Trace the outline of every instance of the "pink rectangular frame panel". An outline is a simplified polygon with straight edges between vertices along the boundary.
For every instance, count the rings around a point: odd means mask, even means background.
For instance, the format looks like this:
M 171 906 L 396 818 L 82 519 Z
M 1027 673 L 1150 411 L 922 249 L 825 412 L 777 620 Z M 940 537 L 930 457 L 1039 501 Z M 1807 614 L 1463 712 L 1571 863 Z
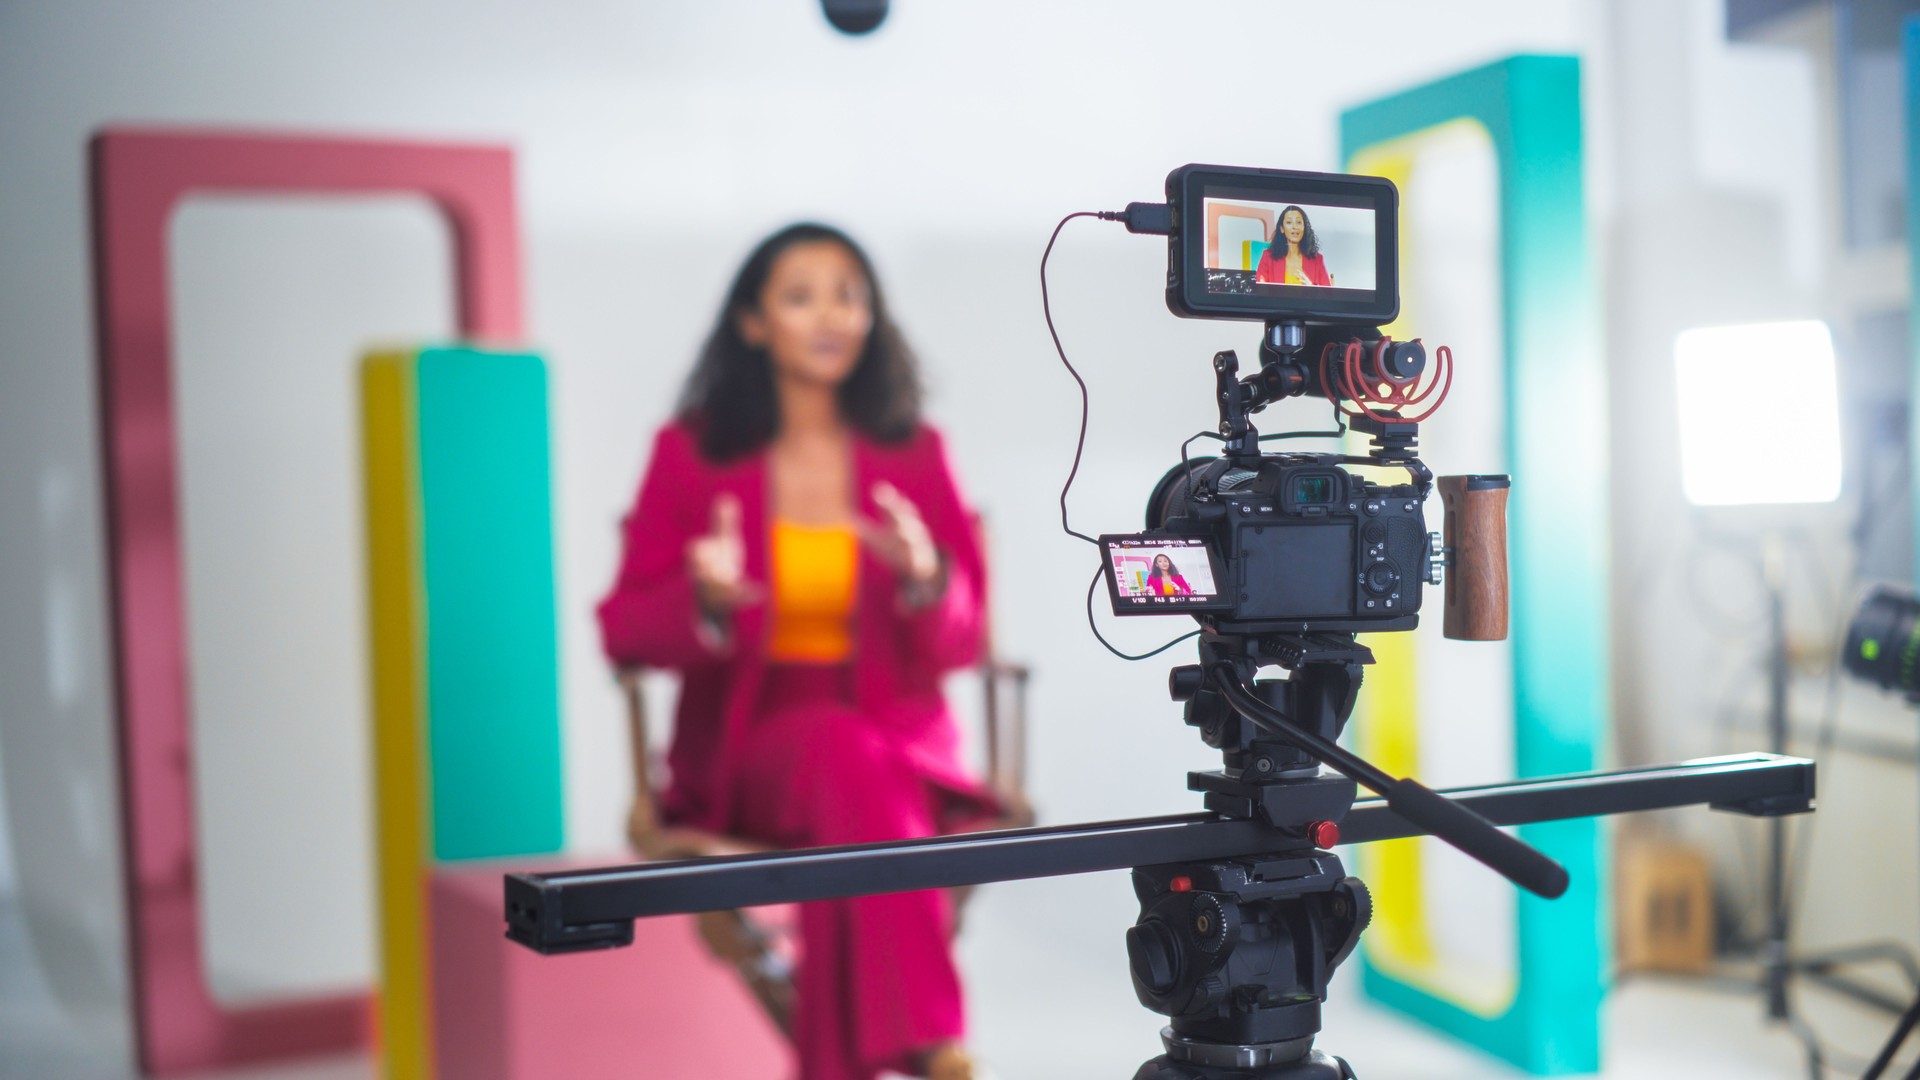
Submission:
M 201 945 L 181 530 L 166 248 L 169 219 L 184 198 L 201 194 L 422 194 L 448 217 L 454 239 L 458 329 L 469 340 L 517 343 L 523 332 L 512 151 L 506 147 L 186 130 L 113 128 L 96 135 L 90 146 L 100 381 L 132 976 L 138 1053 L 143 1071 L 155 1075 L 357 1047 L 368 1041 L 371 1008 L 365 993 L 239 1009 L 218 1003 L 208 987 Z

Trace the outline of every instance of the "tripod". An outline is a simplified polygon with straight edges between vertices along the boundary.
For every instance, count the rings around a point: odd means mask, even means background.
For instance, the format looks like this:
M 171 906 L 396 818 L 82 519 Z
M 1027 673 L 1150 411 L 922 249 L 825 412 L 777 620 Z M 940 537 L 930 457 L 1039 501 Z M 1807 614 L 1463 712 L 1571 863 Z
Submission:
M 1135 868 L 1132 880 L 1143 911 L 1126 937 L 1134 984 L 1140 1003 L 1172 1020 L 1161 1036 L 1168 1052 L 1144 1065 L 1135 1080 L 1316 1080 L 1352 1076 L 1345 1064 L 1312 1048 L 1333 970 L 1352 953 L 1371 916 L 1371 898 L 1362 881 L 1346 875 L 1332 848 L 1356 796 L 1356 781 L 1382 794 L 1393 808 L 1521 885 L 1549 899 L 1565 891 L 1568 876 L 1559 865 L 1476 814 L 1408 779 L 1394 779 L 1335 743 L 1351 714 L 1371 652 L 1349 633 L 1236 635 L 1209 633 L 1200 642 L 1201 664 L 1173 669 L 1170 694 L 1185 704 L 1185 720 L 1223 755 L 1223 769 L 1189 774 L 1189 788 L 1203 792 L 1207 808 L 1222 818 L 1257 821 L 1284 841 L 1256 854 Z M 1257 682 L 1250 677 L 1260 666 L 1280 666 L 1290 677 Z
M 1252 1077 L 1297 1080 L 1340 1080 L 1354 1075 L 1345 1062 L 1313 1049 L 1331 974 L 1356 946 L 1371 917 L 1371 894 L 1329 851 L 1357 792 L 1354 781 L 1324 773 L 1308 754 L 1243 718 L 1220 691 L 1206 687 L 1204 667 L 1181 667 L 1170 678 L 1172 694 L 1186 703 L 1186 718 L 1225 758 L 1224 769 L 1189 775 L 1189 786 L 1205 793 L 1208 808 L 1224 816 L 1253 818 L 1299 840 L 1272 852 L 1237 858 L 1136 868 L 1132 878 L 1142 911 L 1126 939 L 1136 994 L 1145 1006 L 1172 1018 L 1161 1034 L 1167 1052 L 1143 1065 L 1135 1080 L 1222 1080 Z M 1371 652 L 1347 635 L 1272 638 L 1263 643 L 1282 656 L 1291 678 L 1252 684 L 1251 690 L 1292 724 L 1329 740 L 1337 738 L 1356 700 L 1362 665 L 1372 661 Z M 1202 645 L 1202 655 L 1230 669 L 1249 652 L 1247 640 L 1215 639 Z

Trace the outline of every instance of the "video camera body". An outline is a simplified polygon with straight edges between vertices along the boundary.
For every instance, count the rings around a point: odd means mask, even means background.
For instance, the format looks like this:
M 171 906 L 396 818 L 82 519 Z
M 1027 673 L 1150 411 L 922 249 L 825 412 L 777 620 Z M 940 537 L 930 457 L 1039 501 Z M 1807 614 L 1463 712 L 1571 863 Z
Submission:
M 1164 477 L 1148 501 L 1147 532 L 1129 537 L 1106 537 L 1110 560 L 1133 561 L 1137 550 L 1190 538 L 1202 539 L 1197 551 L 1220 551 L 1225 588 L 1211 596 L 1195 591 L 1186 610 L 1208 613 L 1214 630 L 1232 633 L 1401 630 L 1415 628 L 1424 584 L 1439 584 L 1441 571 L 1440 537 L 1427 531 L 1423 510 L 1432 479 L 1415 469 L 1409 483 L 1380 484 L 1339 466 L 1350 459 L 1336 454 L 1279 453 L 1261 455 L 1256 463 L 1220 458 L 1195 467 L 1178 466 Z M 1137 582 L 1117 611 L 1164 613 L 1173 597 L 1140 590 Z

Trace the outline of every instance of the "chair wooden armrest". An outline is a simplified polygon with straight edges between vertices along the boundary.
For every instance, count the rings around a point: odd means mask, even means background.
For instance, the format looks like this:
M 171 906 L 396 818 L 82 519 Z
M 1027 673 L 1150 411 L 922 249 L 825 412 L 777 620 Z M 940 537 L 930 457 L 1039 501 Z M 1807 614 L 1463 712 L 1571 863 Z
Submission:
M 1031 674 L 1029 667 L 1020 663 L 989 659 L 978 666 L 983 685 L 986 756 L 986 782 L 1006 810 L 997 828 L 1017 828 L 1033 824 L 1036 816 L 1027 793 L 1027 690 Z
M 983 683 L 986 756 L 986 783 L 1005 809 L 1001 819 L 993 824 L 995 828 L 1017 828 L 1032 825 L 1037 817 L 1027 793 L 1027 765 L 1028 725 L 1027 692 L 1032 670 L 1025 664 L 1000 658 L 993 632 L 994 621 L 990 590 L 981 620 L 985 631 L 981 660 L 977 666 Z M 991 538 L 984 516 L 976 513 L 970 522 L 979 551 L 991 551 Z
M 630 844 L 650 861 L 768 851 L 765 845 L 702 830 L 662 823 L 649 743 L 642 668 L 621 668 L 615 673 L 627 705 L 635 793 L 627 828 Z M 702 912 L 696 919 L 703 942 L 715 957 L 735 967 L 777 1028 L 791 1037 L 794 997 L 790 965 L 776 942 L 777 935 L 740 910 Z

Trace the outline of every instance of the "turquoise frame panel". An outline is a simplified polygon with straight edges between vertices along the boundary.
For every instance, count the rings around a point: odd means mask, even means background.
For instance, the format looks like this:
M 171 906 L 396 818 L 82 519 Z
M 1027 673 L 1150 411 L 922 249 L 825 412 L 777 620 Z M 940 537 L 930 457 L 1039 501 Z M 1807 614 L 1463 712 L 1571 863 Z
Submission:
M 1460 119 L 1476 121 L 1492 137 L 1499 173 L 1502 312 L 1509 394 L 1507 439 L 1514 484 L 1509 510 L 1516 774 L 1526 776 L 1597 769 L 1609 721 L 1606 506 L 1588 497 L 1606 477 L 1606 385 L 1599 344 L 1599 317 L 1585 219 L 1579 64 L 1572 56 L 1517 56 L 1348 110 L 1342 117 L 1342 158 Z M 1606 869 L 1599 822 L 1587 820 L 1524 826 L 1520 835 L 1566 865 L 1574 884 L 1556 902 L 1521 893 L 1518 908 L 1518 990 L 1510 1009 L 1491 1019 L 1364 964 L 1363 985 L 1371 996 L 1537 1074 L 1592 1072 L 1600 1067 L 1600 1010 L 1607 987 Z
M 1908 309 L 1910 381 L 1909 401 L 1920 401 L 1920 16 L 1913 16 L 1903 24 L 1903 54 L 1904 58 L 1907 222 L 1907 245 L 1909 262 L 1910 296 Z M 1916 528 L 1920 530 L 1920 470 L 1915 470 L 1910 481 L 1911 495 L 1916 516 Z M 1920 410 L 1910 409 L 1909 447 L 1920 447 Z M 1920 583 L 1920 545 L 1916 545 L 1915 581 Z
M 546 367 L 540 356 L 450 348 L 422 349 L 415 362 L 426 700 L 433 856 L 441 861 L 555 852 L 564 846 L 562 766 Z

